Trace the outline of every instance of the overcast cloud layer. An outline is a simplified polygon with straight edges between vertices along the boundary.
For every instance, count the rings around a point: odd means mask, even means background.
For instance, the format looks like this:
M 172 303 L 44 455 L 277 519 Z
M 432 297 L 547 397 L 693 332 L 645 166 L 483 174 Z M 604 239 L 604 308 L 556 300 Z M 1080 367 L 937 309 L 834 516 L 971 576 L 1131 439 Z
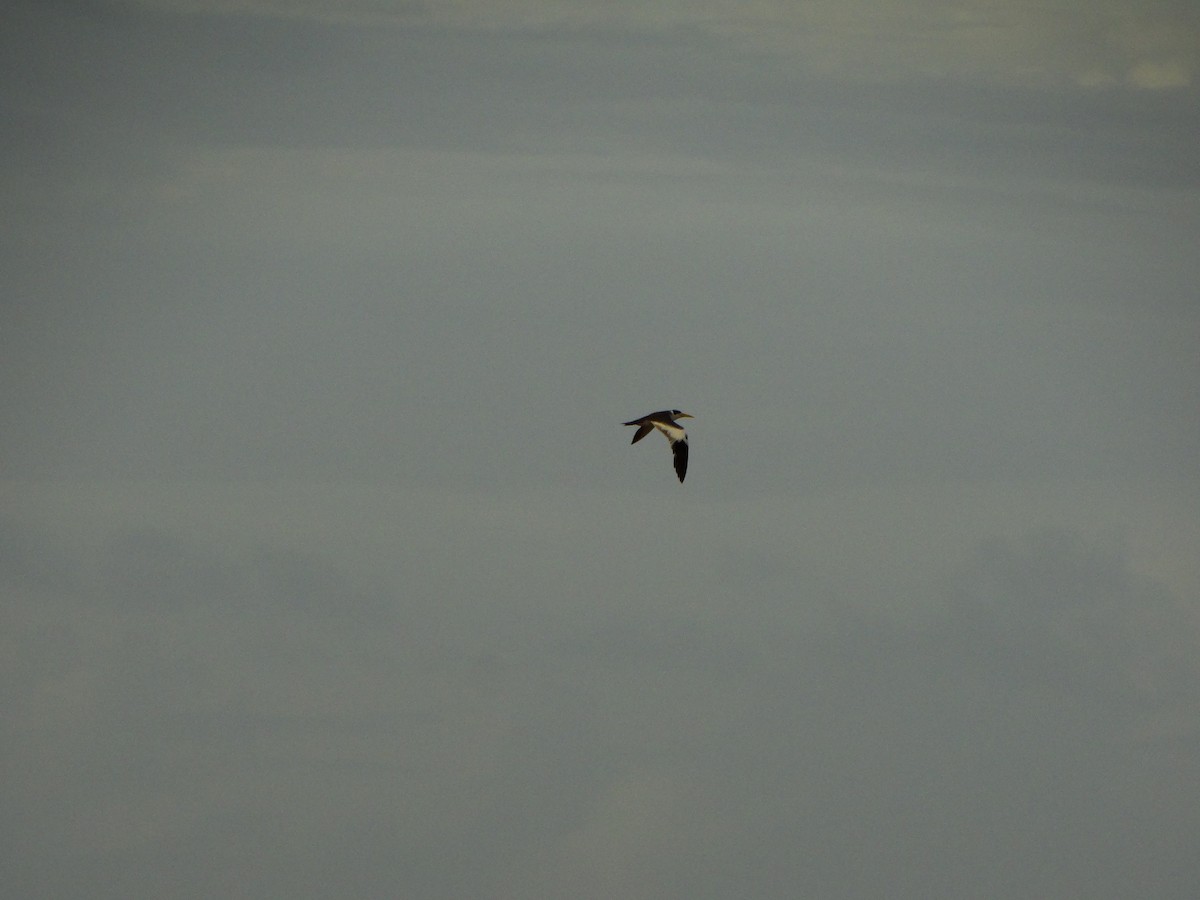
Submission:
M 1193 3 L 352 3 L 163 1 L 18 3 L 0 34 L 5 236 L 0 243 L 0 747 L 0 868 L 12 896 L 64 897 L 1193 898 L 1200 879 L 1200 259 L 1199 22 Z M 623 420 L 666 406 L 690 411 L 691 470 L 682 486 L 657 435 L 631 448 Z

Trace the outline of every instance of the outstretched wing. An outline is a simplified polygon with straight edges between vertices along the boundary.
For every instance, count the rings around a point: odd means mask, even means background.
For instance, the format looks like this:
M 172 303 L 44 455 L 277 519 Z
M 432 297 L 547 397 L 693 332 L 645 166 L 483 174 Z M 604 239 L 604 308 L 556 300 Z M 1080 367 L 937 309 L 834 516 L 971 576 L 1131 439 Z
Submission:
M 642 439 L 654 429 L 654 426 L 648 422 L 642 422 L 633 437 L 631 444 L 636 443 Z M 631 423 L 625 423 L 628 424 L 638 424 L 635 422 Z
M 674 467 L 680 481 L 682 483 L 686 474 L 688 462 L 689 450 L 686 435 L 683 439 L 671 441 L 671 446 L 673 457 Z
M 656 421 L 652 424 L 669 440 L 673 456 L 674 467 L 681 483 L 686 473 L 688 461 L 688 437 L 684 428 L 673 422 Z

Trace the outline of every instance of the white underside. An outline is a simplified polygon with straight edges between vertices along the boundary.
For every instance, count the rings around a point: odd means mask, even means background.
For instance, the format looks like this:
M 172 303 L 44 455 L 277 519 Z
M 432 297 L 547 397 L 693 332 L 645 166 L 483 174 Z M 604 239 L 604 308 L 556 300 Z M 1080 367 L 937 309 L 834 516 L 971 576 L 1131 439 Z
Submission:
M 685 431 L 682 427 L 656 422 L 654 422 L 654 427 L 663 434 L 673 443 L 677 441 L 687 441 L 687 436 Z

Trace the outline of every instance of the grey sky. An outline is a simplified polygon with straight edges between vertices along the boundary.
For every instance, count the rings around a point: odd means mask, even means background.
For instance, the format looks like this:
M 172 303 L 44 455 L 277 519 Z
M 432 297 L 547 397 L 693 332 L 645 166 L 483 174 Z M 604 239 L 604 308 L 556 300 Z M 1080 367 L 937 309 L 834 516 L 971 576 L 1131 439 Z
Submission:
M 166 2 L 18 3 L 0 34 L 5 236 L 0 245 L 0 579 L 3 685 L 0 865 L 15 897 L 1192 897 L 1200 880 L 1200 310 L 1199 17 L 1190 3 L 490 3 Z M 689 480 L 678 485 L 660 438 L 630 447 L 622 421 L 664 406 L 693 412 Z

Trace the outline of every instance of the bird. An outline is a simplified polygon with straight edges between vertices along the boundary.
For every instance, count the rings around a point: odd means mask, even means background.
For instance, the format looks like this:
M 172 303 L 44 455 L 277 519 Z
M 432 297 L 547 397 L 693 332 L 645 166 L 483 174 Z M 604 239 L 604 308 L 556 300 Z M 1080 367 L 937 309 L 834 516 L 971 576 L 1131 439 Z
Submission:
M 681 484 L 686 474 L 688 462 L 688 438 L 684 428 L 677 423 L 677 419 L 694 417 L 677 409 L 655 412 L 623 424 L 627 426 L 638 426 L 630 444 L 635 444 L 656 428 L 669 440 L 673 456 L 674 467 Z

